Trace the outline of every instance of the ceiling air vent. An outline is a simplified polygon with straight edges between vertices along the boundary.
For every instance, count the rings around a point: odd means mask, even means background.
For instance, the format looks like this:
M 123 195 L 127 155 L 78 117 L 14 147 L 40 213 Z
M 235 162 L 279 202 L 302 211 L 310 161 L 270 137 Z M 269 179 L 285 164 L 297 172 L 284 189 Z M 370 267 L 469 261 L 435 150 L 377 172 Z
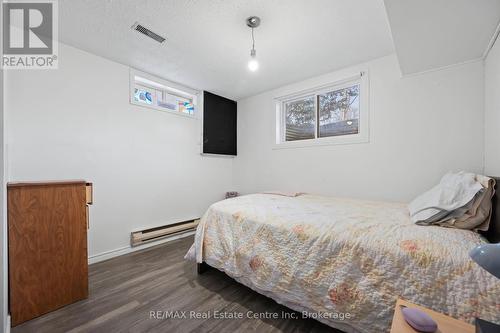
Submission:
M 132 27 L 132 29 L 137 31 L 151 38 L 160 43 L 163 43 L 165 40 L 165 38 L 157 34 L 146 28 L 140 24 L 136 22 Z

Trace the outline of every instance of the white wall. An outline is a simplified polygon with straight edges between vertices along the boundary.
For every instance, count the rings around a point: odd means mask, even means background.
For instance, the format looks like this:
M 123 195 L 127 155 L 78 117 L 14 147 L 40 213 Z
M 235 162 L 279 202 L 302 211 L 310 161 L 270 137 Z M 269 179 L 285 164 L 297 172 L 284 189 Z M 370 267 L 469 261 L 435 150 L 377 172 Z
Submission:
M 1 158 L 0 165 L 0 267 L 1 271 L 0 278 L 0 332 L 6 331 L 10 329 L 7 319 L 8 315 L 8 290 L 7 286 L 8 282 L 8 272 L 7 265 L 8 261 L 7 256 L 7 225 L 6 202 L 6 166 L 5 143 L 4 102 L 4 80 L 3 69 L 0 68 L 0 160 Z M 3 36 L 3 25 L 0 23 L 0 36 Z M 0 42 L 0 56 L 3 56 L 3 46 Z M 0 17 L 3 17 L 3 6 L 0 5 Z
M 500 44 L 499 37 L 485 60 L 485 173 L 489 175 L 500 177 Z
M 60 50 L 60 66 L 59 70 L 13 71 L 6 73 L 5 100 L 9 126 L 8 140 L 10 180 L 33 180 L 85 178 L 95 184 L 95 203 L 91 210 L 89 238 L 89 254 L 93 256 L 109 251 L 128 247 L 130 231 L 200 216 L 210 204 L 222 198 L 224 192 L 234 188 L 244 193 L 273 189 L 298 190 L 322 194 L 405 201 L 433 185 L 446 171 L 464 169 L 479 173 L 483 170 L 484 140 L 483 134 L 484 80 L 482 63 L 478 62 L 401 79 L 396 57 L 390 56 L 284 87 L 239 101 L 238 128 L 239 155 L 236 159 L 200 157 L 200 121 L 132 105 L 128 102 L 129 74 L 127 67 L 62 44 Z M 275 113 L 273 97 L 340 79 L 362 70 L 368 70 L 370 83 L 370 142 L 366 144 L 339 145 L 273 150 L 275 134 Z
M 128 247 L 131 231 L 176 222 L 201 216 L 210 204 L 223 198 L 224 192 L 231 189 L 232 159 L 224 158 L 202 157 L 200 153 L 200 121 L 189 118 L 129 104 L 129 68 L 125 66 L 62 44 L 59 49 L 59 70 L 37 70 L 11 71 L 6 73 L 5 100 L 9 126 L 8 140 L 10 180 L 85 179 L 94 183 L 94 204 L 90 210 L 89 255 L 93 256 L 104 252 Z
M 7 253 L 6 249 L 7 245 L 6 203 L 5 177 L 4 174 L 5 170 L 4 145 L 4 118 L 3 95 L 3 70 L 0 68 L 0 160 L 1 158 L 0 167 L 0 243 L 0 267 L 1 271 L 0 278 L 0 331 L 4 330 L 6 326 L 7 306 L 7 287 L 6 289 L 8 271 L 7 270 Z M 4 55 L 3 54 L 0 44 L 0 55 Z M 0 8 L 0 18 L 2 14 Z M 0 37 L 2 31 L 0 27 Z
M 7 254 L 7 225 L 6 202 L 6 170 L 5 161 L 4 118 L 4 96 L 3 92 L 4 88 L 4 83 L 3 70 L 0 68 L 0 160 L 0 212 L 0 269 L 2 270 L 0 276 L 0 332 L 6 329 L 7 325 L 8 308 L 8 290 L 7 286 L 8 280 L 8 272 L 7 265 L 8 261 Z M 3 52 L 0 44 L 0 55 L 3 55 Z M 0 18 L 2 14 L 0 8 Z M 1 27 L 0 29 L 0 37 L 1 35 Z
M 293 190 L 322 194 L 401 201 L 411 200 L 414 196 L 435 184 L 446 171 L 463 169 L 475 172 L 483 172 L 483 120 L 484 90 L 482 62 L 478 62 L 420 75 L 401 78 L 396 57 L 388 56 L 357 66 L 318 77 L 238 101 L 238 156 L 234 162 L 234 180 L 235 188 L 245 193 L 272 189 Z M 332 82 L 353 75 L 361 70 L 368 70 L 370 77 L 370 143 L 364 144 L 325 146 L 272 150 L 275 139 L 275 107 L 273 97 Z

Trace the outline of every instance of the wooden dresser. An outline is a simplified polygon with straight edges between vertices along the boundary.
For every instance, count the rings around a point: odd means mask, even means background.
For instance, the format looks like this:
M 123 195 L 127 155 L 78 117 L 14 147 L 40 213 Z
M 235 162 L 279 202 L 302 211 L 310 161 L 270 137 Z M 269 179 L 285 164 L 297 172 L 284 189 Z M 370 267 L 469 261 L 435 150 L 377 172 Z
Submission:
M 87 247 L 88 205 L 92 203 L 92 185 L 82 180 L 68 181 L 8 183 L 8 236 L 9 264 L 9 303 L 12 326 L 16 325 L 71 303 L 88 297 L 88 264 Z

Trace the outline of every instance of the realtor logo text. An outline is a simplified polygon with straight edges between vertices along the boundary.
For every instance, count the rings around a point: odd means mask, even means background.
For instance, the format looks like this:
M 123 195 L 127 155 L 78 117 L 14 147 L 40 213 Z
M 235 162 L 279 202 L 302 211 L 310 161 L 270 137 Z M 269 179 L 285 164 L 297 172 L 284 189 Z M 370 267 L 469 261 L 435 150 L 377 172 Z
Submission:
M 3 49 L 2 62 L 1 64 L 3 69 L 53 69 L 57 68 L 58 62 L 58 58 L 57 54 L 58 48 L 57 36 L 58 32 L 57 25 L 57 2 L 52 0 L 24 2 L 26 1 L 20 1 L 9 0 L 2 3 L 3 15 L 2 19 L 3 29 L 2 41 Z

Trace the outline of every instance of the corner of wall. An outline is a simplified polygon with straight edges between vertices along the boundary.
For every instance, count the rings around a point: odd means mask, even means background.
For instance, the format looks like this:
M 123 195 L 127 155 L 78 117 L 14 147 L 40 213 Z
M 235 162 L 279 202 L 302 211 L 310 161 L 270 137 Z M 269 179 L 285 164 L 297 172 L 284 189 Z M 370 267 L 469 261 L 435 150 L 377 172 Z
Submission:
M 500 28 L 500 22 L 483 56 L 484 60 L 484 121 L 483 135 L 484 139 L 484 149 L 483 172 L 491 176 L 500 176 L 500 159 L 497 152 L 500 147 L 500 127 L 499 123 L 500 117 L 500 98 L 497 92 L 500 86 L 500 44 L 499 40 Z
M 8 295 L 7 278 L 8 273 L 7 266 L 7 236 L 6 195 L 6 167 L 5 128 L 4 95 L 4 76 L 3 69 L 0 67 L 0 154 L 1 158 L 0 171 L 0 202 L 1 206 L 0 213 L 0 265 L 1 269 L 0 282 L 0 327 L 1 331 L 10 332 L 10 324 L 8 314 L 8 304 L 7 299 Z M 3 6 L 0 6 L 0 17 L 3 17 Z M 3 47 L 1 42 L 0 45 L 0 55 L 3 55 Z M 3 36 L 2 26 L 0 24 L 0 36 Z

